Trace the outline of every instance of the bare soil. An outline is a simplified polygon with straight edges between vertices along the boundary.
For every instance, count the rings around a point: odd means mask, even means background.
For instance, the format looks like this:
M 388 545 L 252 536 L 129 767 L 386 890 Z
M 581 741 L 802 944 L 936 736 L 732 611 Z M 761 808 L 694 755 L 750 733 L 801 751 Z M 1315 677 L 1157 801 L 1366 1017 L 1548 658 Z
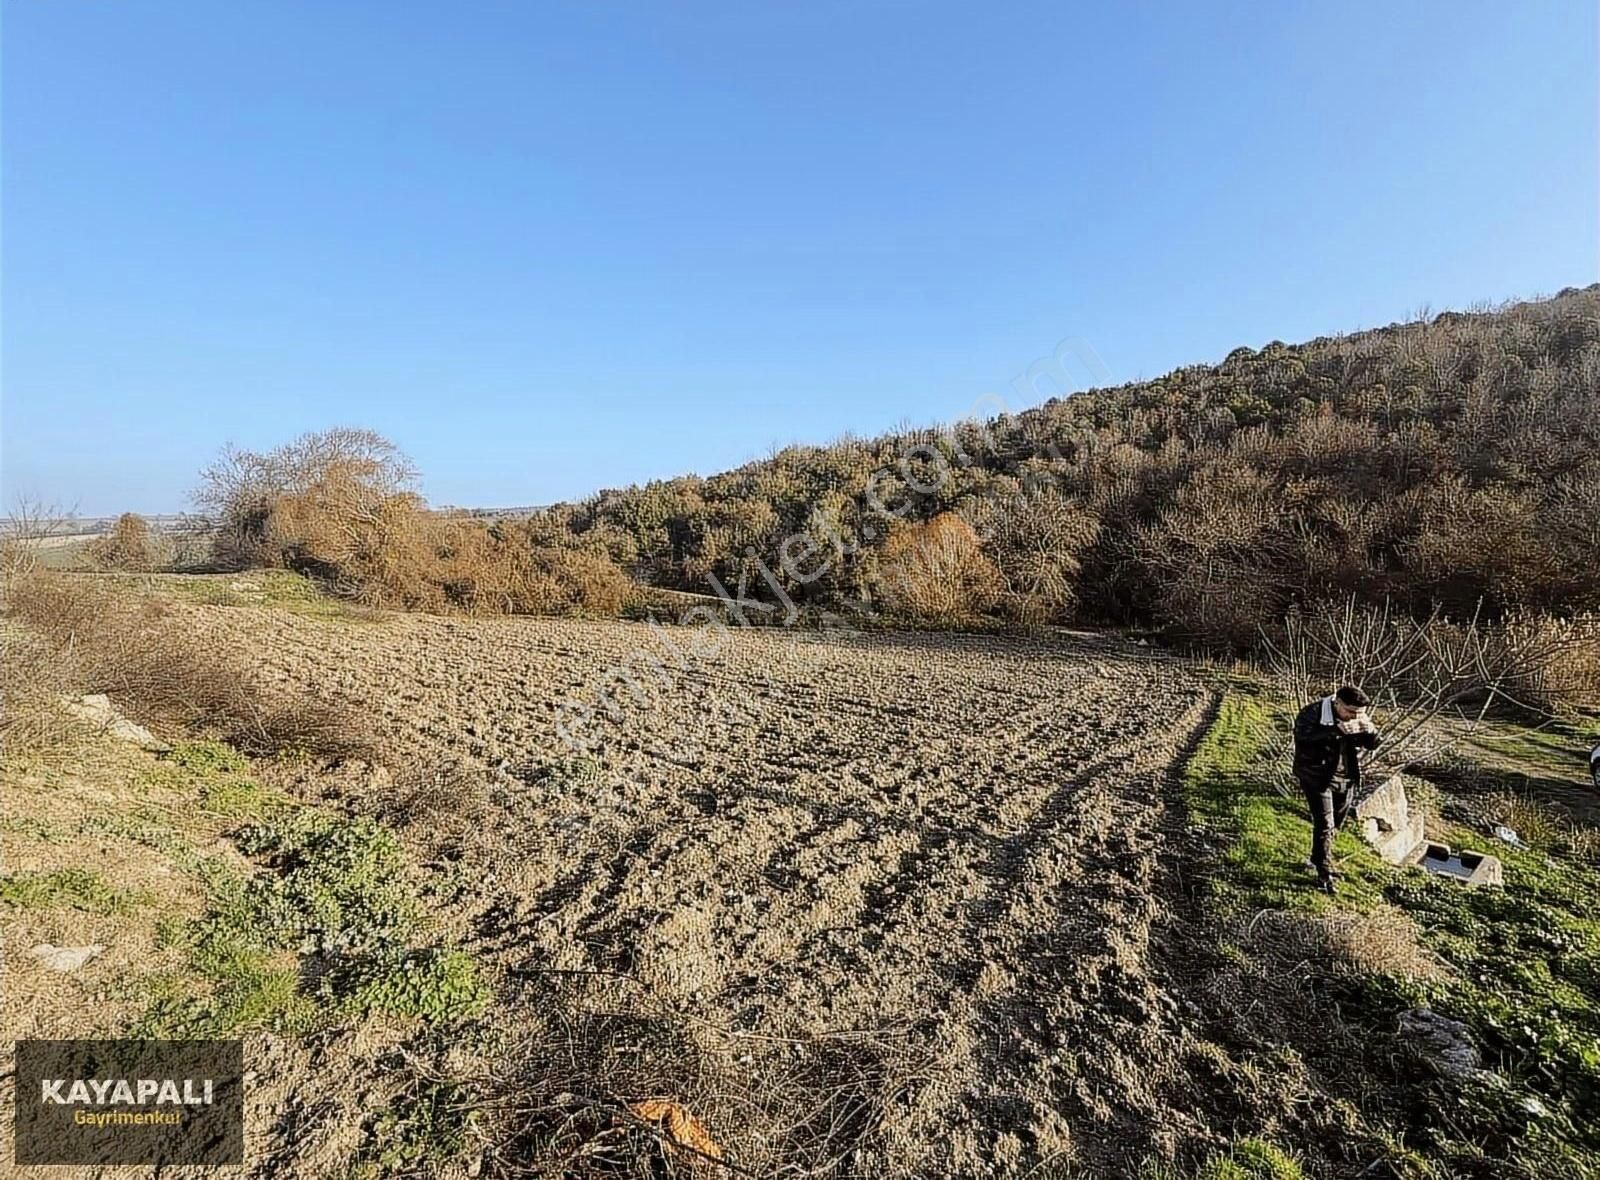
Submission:
M 582 977 L 609 1009 L 672 1014 L 719 1076 L 793 1088 L 799 1068 L 834 1060 L 812 1111 L 791 1112 L 810 1138 L 775 1148 L 759 1097 L 722 1102 L 722 1116 L 748 1126 L 711 1126 L 733 1157 L 772 1166 L 798 1159 L 862 1175 L 1055 1173 L 1069 1165 L 1114 1174 L 1149 1156 L 1174 1158 L 1218 1141 L 1194 1112 L 1214 1099 L 1220 1062 L 1188 1032 L 1182 988 L 1166 978 L 1151 940 L 1177 919 L 1162 899 L 1175 893 L 1176 765 L 1205 724 L 1214 694 L 1180 664 L 1113 640 L 880 634 L 867 637 L 735 628 L 712 658 L 680 658 L 672 650 L 716 643 L 718 632 L 615 622 L 398 617 L 357 628 L 269 610 L 186 608 L 225 645 L 246 645 L 275 677 L 371 711 L 395 769 L 352 804 L 405 815 L 409 833 L 463 882 L 454 911 L 471 948 L 502 969 L 508 1005 L 552 994 L 535 983 Z M 611 679 L 615 717 L 596 711 L 592 765 L 564 745 L 556 726 L 568 701 L 593 703 L 596 684 L 622 663 L 634 668 L 633 688 Z

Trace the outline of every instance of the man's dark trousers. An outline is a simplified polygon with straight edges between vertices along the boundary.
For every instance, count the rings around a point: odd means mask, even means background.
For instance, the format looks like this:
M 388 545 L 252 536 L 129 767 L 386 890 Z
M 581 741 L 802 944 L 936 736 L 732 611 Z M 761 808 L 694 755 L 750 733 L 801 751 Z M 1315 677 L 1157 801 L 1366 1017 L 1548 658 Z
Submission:
M 1320 878 L 1326 880 L 1332 872 L 1332 848 L 1335 834 L 1348 817 L 1351 807 L 1354 784 L 1346 780 L 1332 781 L 1321 789 L 1301 782 L 1308 807 L 1313 828 L 1312 862 Z

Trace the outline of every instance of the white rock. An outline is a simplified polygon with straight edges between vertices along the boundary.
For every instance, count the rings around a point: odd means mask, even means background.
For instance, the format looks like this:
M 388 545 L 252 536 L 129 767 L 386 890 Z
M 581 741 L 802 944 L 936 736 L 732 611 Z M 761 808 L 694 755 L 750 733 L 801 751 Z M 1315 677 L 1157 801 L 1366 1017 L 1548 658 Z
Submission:
M 47 967 L 58 972 L 70 972 L 78 970 L 91 960 L 99 956 L 106 949 L 104 945 L 98 944 L 74 947 L 58 947 L 48 944 L 40 944 L 29 949 L 27 953 Z
M 79 697 L 65 696 L 64 703 L 69 713 L 83 721 L 99 727 L 111 736 L 137 745 L 152 752 L 163 752 L 171 748 L 143 727 L 131 721 L 119 713 L 105 694 L 90 694 Z

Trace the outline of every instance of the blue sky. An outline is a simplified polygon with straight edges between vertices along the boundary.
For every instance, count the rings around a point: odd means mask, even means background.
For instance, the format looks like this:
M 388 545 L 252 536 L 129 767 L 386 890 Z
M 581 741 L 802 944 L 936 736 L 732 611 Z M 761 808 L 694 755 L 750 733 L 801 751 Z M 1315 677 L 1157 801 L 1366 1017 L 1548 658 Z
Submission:
M 181 509 L 195 472 L 226 441 L 257 449 L 335 423 L 373 426 L 414 455 L 434 502 L 478 505 L 543 503 L 652 477 L 730 467 L 782 444 L 955 417 L 1009 382 L 1066 337 L 1087 341 L 1119 382 L 1259 344 L 1379 325 L 1415 312 L 1583 286 L 1597 279 L 1596 12 L 1591 2 L 1388 4 L 469 4 L 5 0 L 3 8 L 3 487 L 92 513 Z

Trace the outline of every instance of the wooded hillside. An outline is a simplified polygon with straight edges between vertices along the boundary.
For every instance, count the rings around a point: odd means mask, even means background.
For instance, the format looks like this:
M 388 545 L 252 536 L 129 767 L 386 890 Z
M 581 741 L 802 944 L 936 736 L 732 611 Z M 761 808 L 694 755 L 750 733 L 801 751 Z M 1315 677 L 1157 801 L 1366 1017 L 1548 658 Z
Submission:
M 1481 606 L 1491 618 L 1521 607 L 1565 613 L 1600 607 L 1600 285 L 1482 312 L 1458 313 L 1300 344 L 1235 349 L 1220 364 L 1189 366 L 1153 380 L 1089 391 L 995 420 L 787 450 L 727 473 L 656 482 L 549 509 L 515 526 L 545 544 L 603 551 L 641 582 L 704 591 L 711 575 L 751 597 L 773 597 L 772 579 L 797 601 L 833 608 L 866 601 L 917 615 L 922 600 L 1034 620 L 1157 624 L 1197 640 L 1241 644 L 1294 603 L 1349 596 L 1465 615 Z M 947 512 L 969 523 L 976 553 L 957 553 L 952 522 L 923 527 Z M 959 584 L 928 596 L 895 592 L 916 577 L 953 577 Z M 923 561 L 930 547 L 951 559 Z

